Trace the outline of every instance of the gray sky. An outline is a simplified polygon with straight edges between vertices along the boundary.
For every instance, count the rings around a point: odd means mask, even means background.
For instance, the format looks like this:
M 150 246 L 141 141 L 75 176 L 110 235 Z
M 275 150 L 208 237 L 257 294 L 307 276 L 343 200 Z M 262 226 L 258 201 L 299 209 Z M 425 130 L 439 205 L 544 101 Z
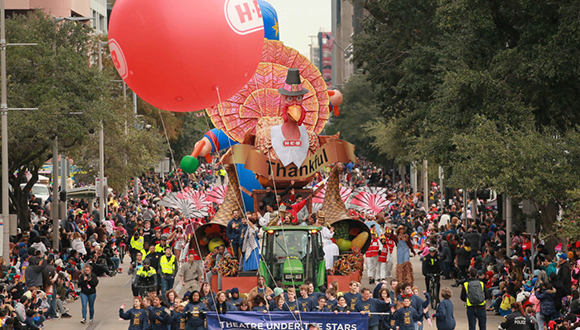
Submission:
M 322 27 L 325 31 L 330 31 L 331 25 L 331 0 L 266 0 L 276 9 L 279 21 L 280 39 L 286 45 L 296 49 L 302 54 L 309 58 L 310 54 L 310 35 L 317 35 Z

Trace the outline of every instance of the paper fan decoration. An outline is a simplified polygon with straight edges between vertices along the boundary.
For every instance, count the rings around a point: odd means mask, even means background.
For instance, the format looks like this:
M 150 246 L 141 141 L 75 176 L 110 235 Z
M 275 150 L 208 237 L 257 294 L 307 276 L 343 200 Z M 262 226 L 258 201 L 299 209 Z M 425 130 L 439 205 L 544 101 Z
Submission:
M 313 197 L 312 202 L 314 204 L 322 204 L 324 201 L 324 199 L 326 191 L 326 187 L 324 187 Z M 348 200 L 353 190 L 351 188 L 347 188 L 342 186 L 340 186 L 340 192 L 341 198 L 344 203 Z
M 315 65 L 293 48 L 285 46 L 282 42 L 274 40 L 265 40 L 261 60 L 255 73 L 243 89 L 227 100 L 206 110 L 216 128 L 224 130 L 230 138 L 242 143 L 246 133 L 255 133 L 255 129 L 258 119 L 264 117 L 281 117 L 281 100 L 278 89 L 284 86 L 288 69 L 293 68 L 299 69 L 303 87 L 310 91 L 304 96 L 303 107 L 306 113 L 304 124 L 307 129 L 316 133 L 321 133 L 329 117 L 330 110 L 327 86 L 321 74 Z
M 207 205 L 205 205 L 205 201 L 200 201 L 201 196 L 197 196 L 198 200 L 187 198 L 183 192 L 172 192 L 167 195 L 160 200 L 157 204 L 163 206 L 171 208 L 180 212 L 184 217 L 189 218 L 199 218 L 204 217 L 208 215 L 207 210 Z
M 389 202 L 386 198 L 380 195 L 370 193 L 366 191 L 361 191 L 353 197 L 350 202 L 350 206 L 351 206 L 360 210 L 369 211 L 376 215 L 388 206 Z
M 228 187 L 225 185 L 222 185 L 218 186 L 214 186 L 210 192 L 208 194 L 206 198 L 207 201 L 212 202 L 218 204 L 222 204 L 224 201 Z

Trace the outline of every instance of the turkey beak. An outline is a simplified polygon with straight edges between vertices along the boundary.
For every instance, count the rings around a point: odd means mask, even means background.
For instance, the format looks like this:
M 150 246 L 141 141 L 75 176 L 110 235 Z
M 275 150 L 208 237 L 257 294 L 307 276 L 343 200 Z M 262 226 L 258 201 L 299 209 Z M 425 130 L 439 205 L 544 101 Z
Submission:
M 288 108 L 288 114 L 293 120 L 297 122 L 300 120 L 301 116 L 301 106 L 297 105 L 293 105 Z

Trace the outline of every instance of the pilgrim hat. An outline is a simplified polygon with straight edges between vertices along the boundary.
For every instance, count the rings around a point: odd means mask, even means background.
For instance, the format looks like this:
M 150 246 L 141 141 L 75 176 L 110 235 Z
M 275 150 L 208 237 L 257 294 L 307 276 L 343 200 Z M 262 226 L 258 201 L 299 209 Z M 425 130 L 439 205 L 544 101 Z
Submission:
M 281 88 L 278 90 L 280 94 L 288 96 L 297 96 L 306 94 L 309 92 L 308 89 L 303 88 L 300 78 L 299 70 L 295 68 L 289 68 L 287 76 L 286 81 L 283 88 Z

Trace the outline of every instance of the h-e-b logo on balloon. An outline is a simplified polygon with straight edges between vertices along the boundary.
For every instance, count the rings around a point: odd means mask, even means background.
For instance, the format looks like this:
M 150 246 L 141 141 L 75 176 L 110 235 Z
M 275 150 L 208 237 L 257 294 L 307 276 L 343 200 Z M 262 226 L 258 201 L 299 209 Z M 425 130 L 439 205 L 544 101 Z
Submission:
M 231 29 L 238 34 L 243 35 L 263 30 L 263 21 L 261 12 L 257 0 L 228 0 L 225 2 L 224 11 L 225 17 Z
M 128 72 L 125 57 L 118 43 L 114 38 L 109 41 L 109 48 L 113 63 L 114 63 L 115 67 L 120 75 L 123 80 L 128 76 Z

